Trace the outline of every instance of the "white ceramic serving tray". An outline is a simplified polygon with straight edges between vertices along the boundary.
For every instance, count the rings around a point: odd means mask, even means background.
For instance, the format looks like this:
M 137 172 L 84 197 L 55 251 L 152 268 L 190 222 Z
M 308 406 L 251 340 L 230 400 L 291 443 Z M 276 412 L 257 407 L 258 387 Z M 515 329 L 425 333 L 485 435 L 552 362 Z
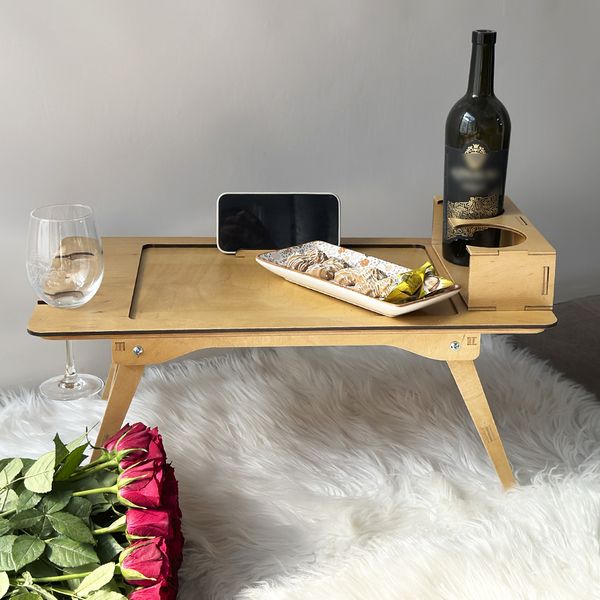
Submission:
M 324 280 L 290 268 L 286 264 L 290 255 L 314 248 L 321 250 L 329 257 L 340 257 L 352 267 L 374 267 L 383 271 L 388 275 L 396 275 L 412 270 L 408 268 L 398 265 L 342 247 L 319 241 L 315 241 L 300 245 L 264 253 L 257 256 L 256 260 L 261 266 L 291 282 L 319 292 L 388 317 L 394 317 L 415 311 L 445 300 L 457 294 L 461 288 L 458 284 L 427 294 L 423 298 L 398 305 L 365 295 L 351 288 L 340 285 L 332 281 Z

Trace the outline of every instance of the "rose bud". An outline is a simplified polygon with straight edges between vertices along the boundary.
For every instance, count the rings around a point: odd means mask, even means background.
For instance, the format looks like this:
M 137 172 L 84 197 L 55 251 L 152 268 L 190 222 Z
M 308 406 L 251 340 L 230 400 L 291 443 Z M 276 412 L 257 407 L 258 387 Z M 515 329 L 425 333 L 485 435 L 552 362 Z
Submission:
M 120 473 L 117 480 L 117 496 L 124 505 L 140 508 L 157 508 L 161 507 L 164 474 L 166 465 L 160 463 L 152 460 L 148 460 L 136 464 Z
M 183 554 L 184 538 L 181 529 L 180 523 L 176 523 L 171 538 L 167 540 L 168 548 L 168 553 L 172 570 L 176 574 L 183 560 Z
M 170 465 L 166 464 L 164 468 L 163 487 L 163 503 L 162 507 L 165 508 L 180 519 L 182 515 L 179 505 L 179 496 L 178 483 L 175 477 L 175 473 L 173 467 Z
M 177 596 L 177 586 L 170 584 L 167 581 L 162 583 L 158 583 L 148 587 L 138 587 L 128 595 L 129 600 L 175 600 Z
M 160 509 L 147 509 L 129 508 L 126 513 L 126 531 L 127 535 L 133 538 L 158 537 L 170 538 L 174 536 L 175 532 L 176 519 L 169 511 Z
M 178 569 L 182 562 L 182 558 L 184 539 L 181 529 L 181 512 L 178 499 L 178 484 L 175 476 L 173 467 L 170 465 L 165 465 L 163 484 L 163 497 L 162 508 L 167 510 L 171 514 L 173 527 L 171 538 L 168 543 L 169 547 L 169 555 L 171 559 L 171 563 L 175 571 Z
M 116 434 L 106 442 L 104 446 L 106 450 L 115 454 L 120 463 L 120 468 L 126 468 L 137 462 L 144 460 L 155 460 L 164 461 L 166 458 L 161 436 L 158 432 L 157 428 L 151 429 L 141 423 L 137 423 L 133 425 L 127 424 Z
M 132 585 L 147 587 L 156 583 L 161 584 L 166 583 L 172 574 L 167 549 L 167 544 L 163 538 L 153 538 L 148 540 L 141 540 L 128 547 L 121 553 L 119 561 L 121 573 L 126 582 Z

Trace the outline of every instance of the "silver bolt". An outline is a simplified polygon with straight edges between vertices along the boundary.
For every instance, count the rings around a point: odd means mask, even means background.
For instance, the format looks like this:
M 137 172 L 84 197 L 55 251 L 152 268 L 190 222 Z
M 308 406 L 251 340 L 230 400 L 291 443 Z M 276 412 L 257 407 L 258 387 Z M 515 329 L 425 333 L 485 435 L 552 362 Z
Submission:
M 459 350 L 461 346 L 460 342 L 459 342 L 455 340 L 451 342 L 450 347 L 451 350 L 455 351 Z
M 136 345 L 132 350 L 133 354 L 137 356 L 138 357 L 142 355 L 144 351 L 143 347 Z

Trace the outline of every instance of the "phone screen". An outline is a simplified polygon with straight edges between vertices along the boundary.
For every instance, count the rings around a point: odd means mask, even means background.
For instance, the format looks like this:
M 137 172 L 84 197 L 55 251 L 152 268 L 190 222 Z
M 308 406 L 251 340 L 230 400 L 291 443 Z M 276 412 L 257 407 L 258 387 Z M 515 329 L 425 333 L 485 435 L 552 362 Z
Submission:
M 320 240 L 339 245 L 339 201 L 334 194 L 248 194 L 233 193 L 221 195 L 218 202 L 218 225 L 217 238 L 219 248 L 224 252 L 235 252 L 241 249 L 279 249 L 315 240 Z

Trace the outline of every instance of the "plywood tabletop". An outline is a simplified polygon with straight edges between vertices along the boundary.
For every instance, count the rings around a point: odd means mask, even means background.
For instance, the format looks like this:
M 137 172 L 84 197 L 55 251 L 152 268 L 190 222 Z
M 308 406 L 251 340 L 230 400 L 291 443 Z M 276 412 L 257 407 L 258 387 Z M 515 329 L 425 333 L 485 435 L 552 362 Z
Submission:
M 290 283 L 269 272 L 255 262 L 257 251 L 244 251 L 234 255 L 224 255 L 218 251 L 213 238 L 104 237 L 105 275 L 99 291 L 89 303 L 77 309 L 59 309 L 38 302 L 27 327 L 31 334 L 44 337 L 92 337 L 107 338 L 132 334 L 200 334 L 204 333 L 312 331 L 341 330 L 349 331 L 474 329 L 495 332 L 517 332 L 538 331 L 554 324 L 556 319 L 551 310 L 506 311 L 468 311 L 462 299 L 457 296 L 428 308 L 396 318 L 385 317 Z M 428 239 L 410 238 L 345 239 L 344 244 L 388 261 L 416 268 L 427 260 L 438 262 Z M 443 266 L 435 264 L 443 272 Z

